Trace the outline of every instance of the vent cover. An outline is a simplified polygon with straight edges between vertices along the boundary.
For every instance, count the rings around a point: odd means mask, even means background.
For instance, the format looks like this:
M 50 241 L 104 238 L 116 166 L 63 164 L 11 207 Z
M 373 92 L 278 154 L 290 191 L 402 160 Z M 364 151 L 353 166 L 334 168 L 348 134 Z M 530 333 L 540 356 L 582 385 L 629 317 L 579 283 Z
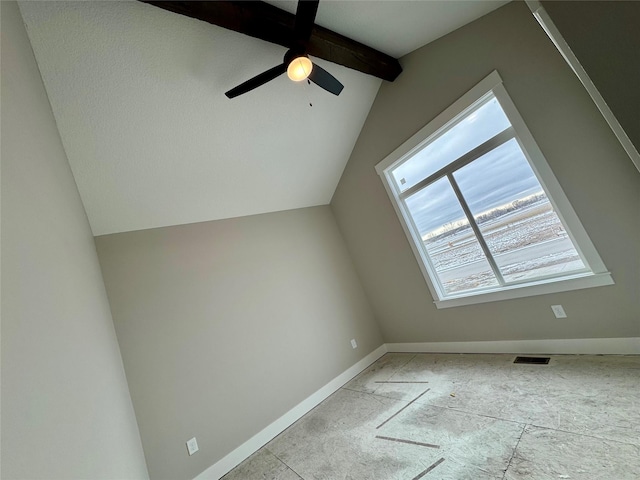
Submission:
M 548 364 L 550 360 L 550 357 L 529 357 L 517 356 L 515 360 L 514 359 L 514 363 L 531 364 Z

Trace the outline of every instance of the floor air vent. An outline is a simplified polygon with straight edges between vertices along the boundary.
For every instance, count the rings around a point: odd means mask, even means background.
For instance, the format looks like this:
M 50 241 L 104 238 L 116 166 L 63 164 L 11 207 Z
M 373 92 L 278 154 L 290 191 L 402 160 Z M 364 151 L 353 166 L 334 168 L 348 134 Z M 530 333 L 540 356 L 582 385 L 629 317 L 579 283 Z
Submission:
M 514 359 L 514 363 L 531 364 L 548 364 L 550 360 L 550 357 L 527 357 L 517 356 L 515 360 Z

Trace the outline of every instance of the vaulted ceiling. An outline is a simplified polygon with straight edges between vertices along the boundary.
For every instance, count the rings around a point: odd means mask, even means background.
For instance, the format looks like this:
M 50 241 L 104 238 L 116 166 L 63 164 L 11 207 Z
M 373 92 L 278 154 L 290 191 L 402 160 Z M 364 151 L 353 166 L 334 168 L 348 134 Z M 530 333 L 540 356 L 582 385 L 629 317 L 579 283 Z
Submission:
M 98 235 L 271 212 L 329 203 L 382 80 L 320 59 L 313 60 L 337 77 L 345 87 L 338 98 L 307 82 L 293 83 L 285 75 L 247 94 L 229 101 L 223 92 L 282 61 L 285 48 L 139 2 L 46 2 L 20 2 L 20 7 L 67 155 L 94 234 Z M 397 58 L 499 7 L 506 1 L 356 1 L 352 2 L 320 1 L 316 23 Z M 295 14 L 296 1 L 269 1 L 279 8 Z

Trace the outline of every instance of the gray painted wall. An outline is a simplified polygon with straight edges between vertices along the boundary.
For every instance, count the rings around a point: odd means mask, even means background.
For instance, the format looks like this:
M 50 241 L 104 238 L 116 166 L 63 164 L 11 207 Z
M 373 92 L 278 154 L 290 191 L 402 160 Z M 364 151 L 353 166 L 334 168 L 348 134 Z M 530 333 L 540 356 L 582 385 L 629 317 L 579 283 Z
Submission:
M 17 5 L 13 2 L 1 1 L 1 118 L 2 292 L 2 400 L 2 446 L 1 475 L 3 479 L 135 479 L 148 478 L 142 449 L 91 231 L 62 146 L 50 107 Z
M 233 219 L 96 237 L 97 247 L 151 478 L 156 479 L 193 478 L 382 344 L 381 335 L 329 206 L 325 206 Z M 185 442 L 195 435 L 201 450 L 190 458 L 187 454 Z M 351 338 L 358 339 L 359 349 L 351 349 Z
M 543 1 L 545 9 L 618 120 L 637 150 L 640 151 L 640 87 L 640 33 L 638 27 L 640 23 L 640 2 L 636 1 Z
M 394 83 L 383 83 L 332 200 L 331 205 L 382 330 L 385 342 L 462 341 L 640 336 L 640 256 L 637 251 L 640 234 L 640 175 L 624 152 L 584 89 L 523 3 L 513 2 L 470 24 L 401 58 L 404 71 Z M 537 141 L 579 217 L 615 280 L 617 285 L 556 294 L 439 310 L 435 308 L 428 288 L 374 166 L 494 69 L 498 70 L 510 95 Z M 555 320 L 549 307 L 561 303 L 569 316 L 563 320 Z

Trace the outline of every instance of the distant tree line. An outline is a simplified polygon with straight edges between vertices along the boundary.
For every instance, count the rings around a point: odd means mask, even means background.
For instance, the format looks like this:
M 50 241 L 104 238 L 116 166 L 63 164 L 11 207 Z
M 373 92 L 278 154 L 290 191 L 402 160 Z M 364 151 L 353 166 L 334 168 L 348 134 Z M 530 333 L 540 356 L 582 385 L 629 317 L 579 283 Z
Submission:
M 488 212 L 477 217 L 475 221 L 479 224 L 495 219 L 511 212 L 547 199 L 545 192 L 541 192 L 521 199 L 518 199 L 509 204 L 493 209 Z
M 476 221 L 478 225 L 482 224 L 486 222 L 500 217 L 511 212 L 547 199 L 545 192 L 540 192 L 524 198 L 515 200 L 512 203 L 495 208 L 477 217 Z M 458 233 L 470 227 L 467 219 L 462 219 L 443 225 L 441 233 L 431 232 L 424 237 L 423 240 L 430 243 L 436 242 L 441 239 Z

